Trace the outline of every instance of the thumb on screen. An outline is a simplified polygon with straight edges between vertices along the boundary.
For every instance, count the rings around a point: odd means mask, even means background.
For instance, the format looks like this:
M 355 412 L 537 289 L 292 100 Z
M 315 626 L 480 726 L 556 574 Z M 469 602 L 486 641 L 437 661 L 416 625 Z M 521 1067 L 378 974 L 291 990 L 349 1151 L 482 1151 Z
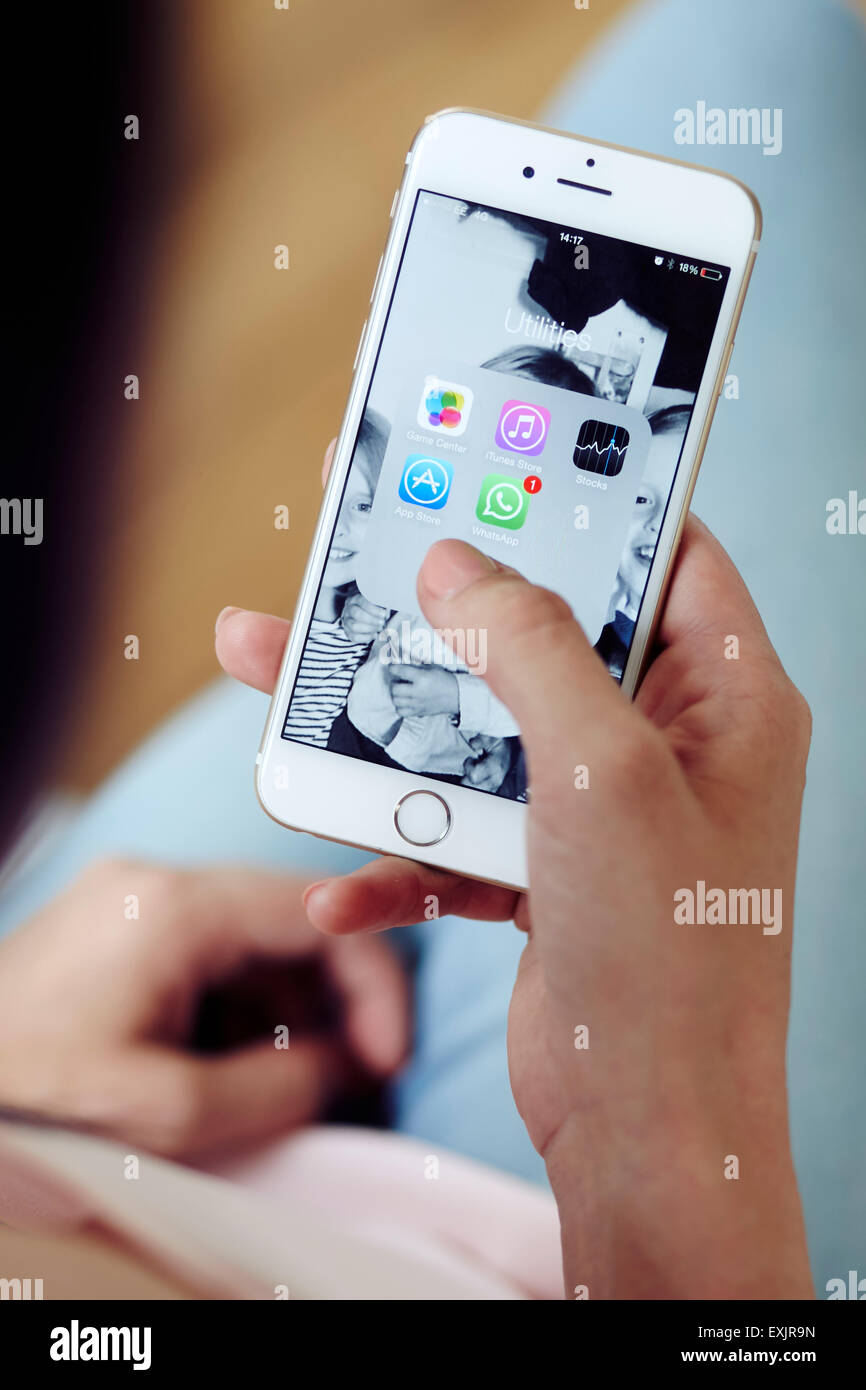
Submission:
M 418 597 L 424 614 L 435 627 L 457 634 L 466 651 L 484 653 L 484 669 L 473 667 L 516 718 L 535 778 L 566 765 L 576 741 L 585 746 L 589 737 L 596 749 L 627 735 L 639 720 L 633 708 L 624 700 L 562 597 L 533 584 L 463 541 L 443 540 L 430 548 L 418 576 Z

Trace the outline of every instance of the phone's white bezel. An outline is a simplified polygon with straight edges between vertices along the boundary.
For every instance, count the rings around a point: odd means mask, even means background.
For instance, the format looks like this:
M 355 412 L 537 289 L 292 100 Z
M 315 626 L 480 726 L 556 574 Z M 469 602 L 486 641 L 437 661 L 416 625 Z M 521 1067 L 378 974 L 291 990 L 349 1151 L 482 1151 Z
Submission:
M 527 886 L 524 804 L 284 740 L 281 732 L 316 597 L 417 194 L 421 188 L 732 267 L 657 549 L 622 684 L 626 696 L 636 688 L 656 623 L 716 401 L 723 384 L 734 331 L 760 236 L 760 209 L 752 194 L 734 179 L 704 169 L 474 111 L 449 110 L 427 119 L 410 148 L 367 324 L 362 334 L 351 389 L 285 655 L 257 758 L 256 792 L 266 813 L 284 825 L 371 850 L 415 858 L 434 866 L 519 888 Z M 416 850 L 400 837 L 394 822 L 395 805 L 408 791 L 425 788 L 445 796 L 452 810 L 451 830 L 438 844 Z M 611 190 L 610 197 L 557 183 L 559 177 Z M 536 170 L 531 180 L 522 175 L 525 165 Z

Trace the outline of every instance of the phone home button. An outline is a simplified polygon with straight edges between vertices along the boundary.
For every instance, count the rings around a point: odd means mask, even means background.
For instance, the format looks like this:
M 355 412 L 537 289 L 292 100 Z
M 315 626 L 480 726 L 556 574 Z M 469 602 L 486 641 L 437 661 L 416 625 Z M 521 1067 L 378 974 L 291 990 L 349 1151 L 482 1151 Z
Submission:
M 401 837 L 408 843 L 417 847 L 428 847 L 439 843 L 447 834 L 451 827 L 452 820 L 450 808 L 445 800 L 437 794 L 429 791 L 420 790 L 407 793 L 397 803 L 394 813 L 394 824 Z

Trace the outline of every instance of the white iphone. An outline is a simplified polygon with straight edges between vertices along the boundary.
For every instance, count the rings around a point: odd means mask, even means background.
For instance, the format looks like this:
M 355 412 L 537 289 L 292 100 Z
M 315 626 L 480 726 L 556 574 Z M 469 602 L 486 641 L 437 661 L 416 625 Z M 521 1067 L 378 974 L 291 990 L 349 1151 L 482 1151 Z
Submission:
M 356 360 L 354 378 L 285 657 L 258 756 L 257 789 L 263 808 L 280 824 L 518 888 L 526 887 L 526 767 L 516 722 L 485 684 L 485 633 L 436 633 L 419 612 L 415 580 L 428 547 L 438 538 L 462 538 L 567 598 L 591 643 L 628 696 L 636 688 L 654 631 L 760 237 L 760 207 L 745 186 L 719 173 L 471 110 L 447 110 L 427 119 L 409 151 Z

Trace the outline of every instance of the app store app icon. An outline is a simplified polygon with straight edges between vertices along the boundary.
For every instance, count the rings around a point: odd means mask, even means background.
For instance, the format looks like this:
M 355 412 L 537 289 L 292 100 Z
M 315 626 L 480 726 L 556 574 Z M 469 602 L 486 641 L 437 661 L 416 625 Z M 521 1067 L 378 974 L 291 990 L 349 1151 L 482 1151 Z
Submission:
M 399 485 L 399 496 L 403 501 L 430 509 L 439 509 L 444 506 L 449 494 L 453 477 L 453 468 L 446 459 L 414 454 L 406 459 Z

